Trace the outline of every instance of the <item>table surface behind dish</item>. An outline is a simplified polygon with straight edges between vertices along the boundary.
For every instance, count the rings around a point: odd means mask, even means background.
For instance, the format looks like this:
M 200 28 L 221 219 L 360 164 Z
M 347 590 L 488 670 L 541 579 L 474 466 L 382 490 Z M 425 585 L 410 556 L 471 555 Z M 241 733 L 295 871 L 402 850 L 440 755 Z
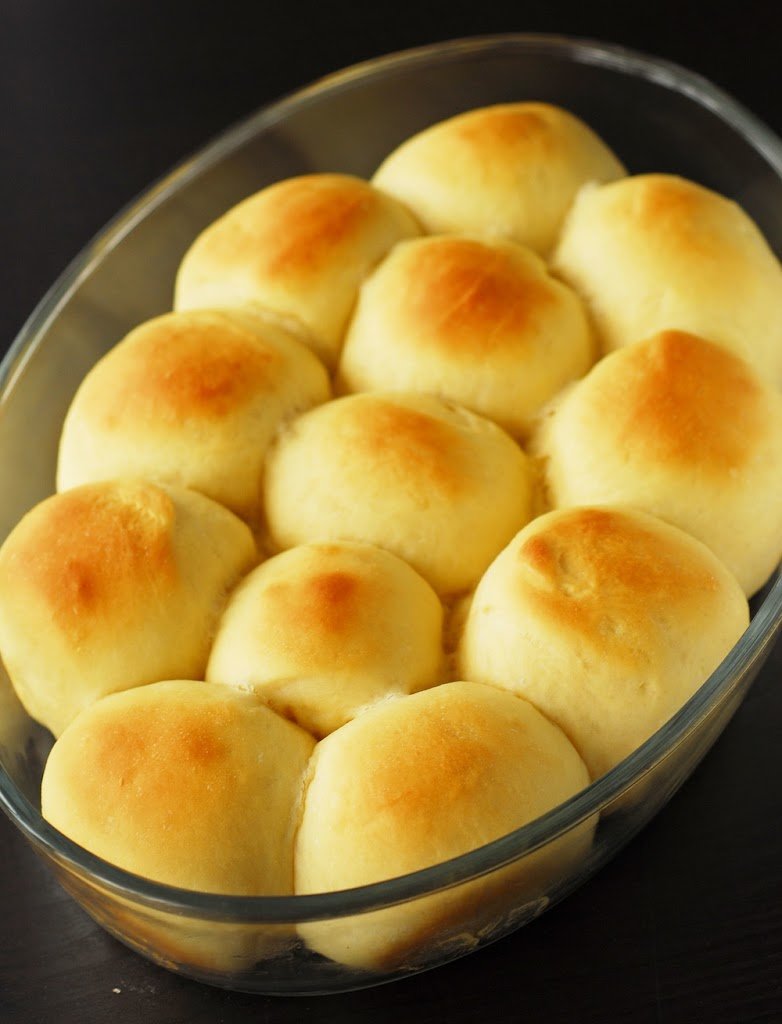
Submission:
M 635 841 L 578 893 L 522 931 L 462 961 L 400 983 L 337 997 L 278 999 L 223 992 L 179 978 L 146 962 L 106 935 L 64 894 L 10 823 L 0 815 L 0 1021 L 4 1024 L 67 1024 L 292 1021 L 509 1021 L 745 1024 L 782 1021 L 782 794 L 778 737 L 782 729 L 782 644 L 778 647 L 724 735 L 690 781 Z M 490 1 L 479 10 L 442 0 L 404 10 L 362 7 L 344 2 L 261 5 L 251 14 L 236 3 L 63 0 L 10 0 L 0 14 L 0 242 L 3 254 L 0 349 L 5 348 L 41 295 L 67 263 L 115 212 L 155 179 L 226 126 L 270 100 L 336 68 L 386 52 L 443 39 L 505 31 L 551 32 L 605 39 L 676 60 L 710 77 L 782 133 L 782 82 L 777 47 L 782 21 L 779 4 L 752 1 L 721 13 L 694 3 L 623 4 L 527 3 L 513 19 Z

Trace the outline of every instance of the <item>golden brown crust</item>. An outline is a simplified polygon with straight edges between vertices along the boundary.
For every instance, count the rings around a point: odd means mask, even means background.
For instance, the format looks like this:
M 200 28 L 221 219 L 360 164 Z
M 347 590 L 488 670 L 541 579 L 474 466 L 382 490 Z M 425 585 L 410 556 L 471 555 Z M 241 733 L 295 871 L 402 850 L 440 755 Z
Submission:
M 161 487 L 134 478 L 85 485 L 50 497 L 28 512 L 0 548 L 0 651 L 18 695 L 30 715 L 58 735 L 79 711 L 104 694 L 171 677 L 203 678 L 213 631 L 228 592 L 258 559 L 249 528 L 226 509 L 203 496 L 183 488 Z
M 522 695 L 565 731 L 584 759 L 594 778 L 603 774 L 638 747 L 686 702 L 728 653 L 749 623 L 748 606 L 736 579 L 704 544 L 661 520 L 627 507 L 579 507 L 546 513 L 526 526 L 494 561 L 480 581 L 464 621 L 457 657 L 459 673 Z
M 496 157 L 497 153 L 510 148 L 515 154 L 525 150 L 529 155 L 547 160 L 561 148 L 562 141 L 553 126 L 556 122 L 555 108 L 542 104 L 527 103 L 502 105 L 484 109 L 482 114 L 468 113 L 454 123 L 456 136 L 464 140 L 476 153 L 485 155 L 486 164 L 490 164 Z
M 527 820 L 530 813 L 539 814 L 567 795 L 573 780 L 586 783 L 586 770 L 562 733 L 526 702 L 493 689 L 467 682 L 452 682 L 378 706 L 321 742 L 315 758 L 299 841 L 299 891 L 320 891 L 307 876 L 312 868 L 345 884 L 363 884 L 420 868 L 496 838 Z M 307 818 L 320 819 L 323 854 L 317 849 L 318 839 Z M 355 850 L 355 860 L 338 862 L 349 847 Z M 397 857 L 389 859 L 385 850 L 393 849 Z M 329 854 L 337 856 L 337 863 L 329 863 Z
M 687 179 L 667 174 L 643 174 L 581 191 L 563 228 L 552 263 L 557 273 L 583 296 L 589 306 L 604 352 L 609 352 L 663 330 L 676 329 L 700 335 L 747 360 L 772 387 L 782 383 L 782 267 L 758 228 L 743 209 L 727 198 Z
M 140 482 L 129 487 L 99 490 L 75 489 L 47 503 L 45 513 L 25 518 L 14 533 L 14 540 L 0 552 L 3 576 L 36 596 L 48 610 L 54 624 L 77 646 L 85 644 L 92 633 L 101 631 L 134 602 L 138 589 L 153 580 L 160 598 L 173 592 L 179 578 L 172 543 L 176 512 L 171 498 L 158 488 Z
M 278 439 L 267 460 L 264 483 L 266 516 L 272 541 L 278 550 L 313 541 L 352 540 L 375 544 L 403 558 L 440 593 L 455 593 L 472 585 L 494 555 L 532 514 L 533 480 L 531 464 L 519 446 L 495 424 L 456 405 L 425 394 L 376 392 L 343 397 L 301 416 Z
M 354 405 L 355 415 L 341 421 L 341 441 L 352 449 L 357 460 L 369 470 L 382 473 L 385 486 L 425 491 L 433 487 L 440 496 L 456 499 L 469 485 L 464 472 L 474 456 L 467 437 L 454 430 L 452 425 L 437 417 L 391 400 L 378 399 Z
M 251 690 L 274 709 L 319 736 L 326 735 L 372 704 L 391 695 L 421 689 L 438 682 L 443 658 L 441 637 L 443 610 L 433 590 L 404 561 L 387 552 L 367 544 L 342 543 L 300 545 L 265 562 L 249 575 L 230 600 L 218 628 L 207 671 L 210 680 Z
M 324 892 L 376 882 L 435 864 L 478 847 L 539 816 L 579 790 L 588 780 L 585 766 L 565 736 L 527 702 L 492 688 L 467 682 L 451 682 L 371 709 L 321 742 L 315 753 L 294 855 L 296 893 Z M 562 845 L 550 846 L 488 881 L 482 880 L 421 900 L 351 919 L 304 924 L 300 930 L 314 949 L 339 961 L 366 968 L 388 968 L 403 962 L 475 913 L 490 918 L 495 899 L 501 903 L 511 885 L 540 886 L 547 872 L 555 876 L 565 863 L 583 854 L 590 843 L 593 821 L 570 833 Z
M 733 202 L 689 180 L 676 176 L 660 174 L 648 174 L 632 178 L 633 186 L 625 189 L 615 188 L 609 208 L 619 225 L 632 232 L 638 231 L 646 237 L 646 244 L 652 249 L 659 243 L 694 259 L 734 258 L 736 251 L 725 247 L 725 218 L 738 208 Z
M 544 261 L 530 250 L 510 242 L 481 240 L 467 236 L 441 235 L 399 243 L 365 282 L 347 333 L 337 379 L 339 389 L 351 392 L 387 390 L 428 392 L 456 402 L 496 422 L 515 436 L 524 437 L 540 408 L 569 381 L 587 371 L 594 358 L 593 339 L 582 303 L 572 290 L 548 274 Z
M 301 628 L 301 643 L 305 650 L 313 635 L 324 634 L 337 637 L 342 636 L 351 629 L 366 597 L 364 592 L 365 581 L 353 573 L 343 570 L 334 570 L 317 573 L 304 582 L 302 588 L 288 583 L 277 583 L 269 588 L 269 595 L 280 608 L 281 617 L 288 615 L 298 620 Z M 317 655 L 320 645 L 316 642 L 310 655 Z
M 627 352 L 623 373 L 604 374 L 596 414 L 608 417 L 627 450 L 640 458 L 698 468 L 699 472 L 715 472 L 726 476 L 752 459 L 752 441 L 764 432 L 762 386 L 744 361 L 694 335 L 676 331 L 663 331 L 651 338 L 647 344 L 632 346 Z
M 330 264 L 336 251 L 354 238 L 370 217 L 376 214 L 380 207 L 379 197 L 368 188 L 345 176 L 317 174 L 288 179 L 246 200 L 225 221 L 223 230 L 205 235 L 201 249 L 202 258 L 229 271 L 231 267 L 250 267 L 256 275 L 270 278 L 295 276 L 306 279 Z M 263 213 L 254 217 L 255 210 Z
M 101 730 L 87 737 L 88 749 L 82 748 L 96 786 L 93 798 L 121 813 L 139 798 L 154 819 L 150 827 L 181 827 L 193 813 L 192 798 L 196 789 L 200 792 L 200 804 L 205 798 L 217 808 L 229 798 L 234 783 L 229 746 L 225 739 L 236 727 L 241 710 L 231 702 L 210 705 L 208 718 L 201 709 L 182 705 L 157 709 L 153 722 L 148 715 L 128 714 L 106 723 Z M 202 785 L 208 776 L 209 788 Z
M 95 386 L 85 390 L 83 413 L 98 427 L 109 429 L 116 426 L 120 416 L 126 421 L 131 418 L 177 424 L 184 419 L 210 421 L 219 419 L 246 405 L 262 392 L 272 392 L 280 376 L 284 361 L 281 353 L 272 346 L 263 344 L 258 333 L 227 315 L 204 311 L 196 314 L 166 315 L 147 322 L 130 333 L 123 344 L 112 353 L 112 388 L 107 390 L 103 379 L 95 377 Z
M 177 275 L 175 308 L 180 310 L 209 307 L 262 309 L 299 335 L 327 364 L 333 364 L 338 353 L 347 320 L 362 279 L 397 241 L 420 233 L 414 218 L 400 203 L 359 178 L 350 175 L 321 173 L 294 177 L 273 184 L 239 203 L 201 233 L 185 256 Z
M 59 490 L 102 479 L 131 476 L 187 486 L 204 493 L 256 525 L 260 516 L 260 480 L 265 452 L 274 434 L 289 418 L 330 397 L 330 386 L 325 368 L 305 346 L 278 327 L 252 315 L 209 310 L 165 314 L 140 325 L 109 351 L 91 370 L 76 393 L 65 420 L 59 446 L 57 481 Z
M 373 183 L 405 202 L 420 220 L 426 232 L 475 232 L 486 236 L 506 238 L 524 244 L 545 255 L 554 243 L 559 227 L 578 189 L 587 182 L 611 180 L 625 174 L 621 163 L 589 127 L 573 115 L 551 104 L 527 102 L 502 104 L 467 111 L 433 125 L 405 141 L 383 161 L 373 177 Z
M 294 655 L 313 672 L 335 670 L 335 659 L 348 640 L 354 653 L 357 641 L 362 647 L 361 660 L 377 656 L 383 649 L 383 638 L 378 630 L 367 631 L 364 627 L 369 617 L 367 613 L 388 588 L 379 579 L 349 568 L 319 570 L 295 579 L 271 581 L 265 588 L 265 598 L 273 608 L 278 627 L 273 638 L 275 645 L 281 645 L 283 652 Z
M 468 809 L 486 794 L 496 754 L 497 720 L 478 703 L 455 704 L 444 713 L 442 706 L 430 703 L 419 705 L 415 720 L 374 733 L 371 745 L 371 763 L 365 765 L 365 787 L 359 779 L 355 784 L 363 792 L 358 803 L 364 804 L 367 823 L 376 815 L 397 832 L 397 840 L 415 833 L 426 833 L 445 807 Z M 389 863 L 389 871 L 395 873 L 399 868 Z
M 42 810 L 46 819 L 75 841 L 121 867 L 158 881 L 204 891 L 252 895 L 290 893 L 292 886 L 292 843 L 304 773 L 314 744 L 308 735 L 261 705 L 249 695 L 194 681 L 165 681 L 104 698 L 82 713 L 59 738 L 47 762 L 42 787 Z
M 424 240 L 407 249 L 413 256 L 406 262 L 404 280 L 406 290 L 399 295 L 407 320 L 421 343 L 444 349 L 447 353 L 490 358 L 497 348 L 512 347 L 515 351 L 524 346 L 525 334 L 550 308 L 554 301 L 553 288 L 540 264 L 519 258 L 516 251 L 509 246 L 489 245 L 472 239 L 443 236 Z
M 657 533 L 646 520 L 629 517 L 626 511 L 603 508 L 585 508 L 570 515 L 551 519 L 545 531 L 532 534 L 516 547 L 518 595 L 532 617 L 540 617 L 548 628 L 563 629 L 563 636 L 579 635 L 575 643 L 588 645 L 623 663 L 646 663 L 659 637 L 654 608 L 667 606 L 674 595 L 693 594 L 701 601 L 724 585 L 723 571 L 706 559 L 700 561 L 691 557 L 689 541 L 677 546 L 669 532 Z
M 613 503 L 628 504 L 662 518 L 702 540 L 732 570 L 749 596 L 762 586 L 782 556 L 782 396 L 764 382 L 748 363 L 720 346 L 687 332 L 667 330 L 611 353 L 555 401 L 539 422 L 530 450 L 541 459 L 549 501 L 553 507 Z

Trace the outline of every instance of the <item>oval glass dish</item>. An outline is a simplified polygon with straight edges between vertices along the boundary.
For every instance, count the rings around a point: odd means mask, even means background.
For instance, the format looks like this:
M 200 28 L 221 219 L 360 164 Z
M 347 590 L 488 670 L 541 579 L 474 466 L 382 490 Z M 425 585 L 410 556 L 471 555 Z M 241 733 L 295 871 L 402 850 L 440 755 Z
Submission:
M 140 321 L 170 309 L 174 276 L 181 257 L 200 230 L 241 198 L 280 178 L 313 171 L 340 171 L 367 177 L 398 143 L 424 126 L 468 108 L 504 101 L 532 99 L 557 103 L 583 118 L 619 155 L 631 172 L 660 171 L 682 174 L 737 200 L 757 222 L 777 253 L 782 252 L 782 143 L 731 99 L 699 77 L 672 65 L 600 43 L 522 35 L 450 42 L 383 58 L 339 73 L 274 104 L 228 132 L 141 197 L 74 261 L 31 316 L 0 370 L 0 479 L 3 483 L 0 540 L 30 507 L 53 491 L 58 437 L 67 407 L 84 375 L 105 351 Z M 144 956 L 193 978 L 237 990 L 275 994 L 307 994 L 341 991 L 386 982 L 443 963 L 501 937 L 534 918 L 586 880 L 643 826 L 687 778 L 726 724 L 771 649 L 782 620 L 782 582 L 778 572 L 752 604 L 752 624 L 732 653 L 678 714 L 624 762 L 565 804 L 517 831 L 447 863 L 359 889 L 311 896 L 241 898 L 186 891 L 138 878 L 85 852 L 48 825 L 40 816 L 40 778 L 52 737 L 24 714 L 4 673 L 0 678 L 0 804 L 69 891 L 101 925 Z M 351 948 L 406 927 L 423 911 L 427 926 L 419 929 L 412 949 L 376 971 L 340 964 L 310 951 L 303 936 L 329 933 Z M 566 837 L 586 821 L 598 821 L 593 843 L 573 857 L 558 854 L 575 848 Z

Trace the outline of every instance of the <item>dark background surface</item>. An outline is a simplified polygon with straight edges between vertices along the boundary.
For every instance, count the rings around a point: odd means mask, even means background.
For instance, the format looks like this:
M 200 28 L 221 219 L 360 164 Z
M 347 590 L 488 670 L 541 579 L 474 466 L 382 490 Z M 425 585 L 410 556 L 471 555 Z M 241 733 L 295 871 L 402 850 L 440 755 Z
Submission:
M 651 825 L 589 884 L 528 928 L 465 960 L 395 985 L 341 996 L 281 1000 L 223 992 L 183 980 L 147 963 L 104 934 L 59 888 L 5 818 L 0 817 L 0 1023 L 8 1024 L 72 1024 L 156 1022 L 408 1021 L 636 1022 L 640 1024 L 782 1022 L 782 649 L 780 645 L 725 734 L 693 777 Z M 7 0 L 0 5 L 0 246 L 2 273 L 0 350 L 6 347 L 52 281 L 107 220 L 156 179 L 227 126 L 273 99 L 349 63 L 412 46 L 467 35 L 525 31 L 563 33 L 617 42 L 682 63 L 710 78 L 782 134 L 781 5 L 770 0 L 721 9 L 706 4 L 520 3 L 513 14 L 490 3 L 434 2 L 407 7 L 332 3 L 257 3 L 250 12 L 236 3 Z

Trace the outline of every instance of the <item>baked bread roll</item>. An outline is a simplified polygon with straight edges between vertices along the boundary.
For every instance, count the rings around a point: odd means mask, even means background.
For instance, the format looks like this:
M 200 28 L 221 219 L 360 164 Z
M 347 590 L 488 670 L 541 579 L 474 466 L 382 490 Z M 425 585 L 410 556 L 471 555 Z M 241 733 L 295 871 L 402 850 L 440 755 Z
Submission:
M 548 512 L 528 525 L 498 556 L 479 583 L 466 620 L 458 652 L 459 671 L 524 697 L 563 729 L 585 761 L 593 779 L 600 776 L 632 752 L 670 718 L 702 684 L 739 639 L 749 622 L 748 604 L 734 577 L 703 544 L 676 528 L 643 513 L 625 508 L 591 507 Z
M 609 355 L 559 399 L 542 421 L 530 447 L 543 461 L 548 496 L 554 507 L 618 502 L 638 507 L 683 529 L 707 544 L 738 578 L 748 596 L 764 584 L 782 557 L 782 395 L 762 381 L 743 360 L 699 337 L 676 331 L 666 331 Z
M 399 243 L 364 284 L 346 338 L 339 369 L 340 388 L 350 391 L 387 390 L 419 390 L 456 401 L 496 422 L 515 435 L 525 435 L 538 409 L 569 381 L 585 373 L 594 360 L 591 333 L 580 299 L 567 287 L 549 275 L 542 260 L 530 250 L 512 243 L 455 236 L 436 236 Z
M 443 608 L 431 587 L 401 559 L 379 548 L 360 543 L 301 545 L 268 560 L 249 575 L 231 596 L 220 622 L 207 668 L 206 679 L 249 690 L 280 714 L 290 718 L 320 738 L 379 700 L 425 688 L 439 681 L 443 661 L 442 638 Z
M 84 711 L 64 732 L 51 751 L 42 779 L 42 813 L 45 819 L 79 845 L 117 866 L 150 879 L 191 890 L 238 895 L 284 895 L 292 892 L 292 852 L 299 797 L 314 741 L 307 733 L 278 716 L 250 695 L 195 681 L 165 681 L 105 697 Z
M 79 388 L 66 417 L 60 444 L 57 483 L 59 491 L 92 481 L 123 476 L 137 476 L 193 488 L 218 501 L 252 523 L 259 515 L 262 465 L 267 446 L 281 422 L 329 398 L 330 387 L 325 368 L 307 348 L 279 328 L 250 317 L 218 311 L 197 311 L 164 315 L 140 325 L 96 364 Z
M 378 705 L 321 741 L 315 751 L 294 853 L 296 894 L 326 892 L 377 882 L 433 865 L 477 848 L 529 822 L 580 791 L 588 782 L 587 770 L 565 735 L 525 701 L 495 689 L 468 682 L 453 682 Z M 300 925 L 301 936 L 319 953 L 354 967 L 385 970 L 402 965 L 409 966 L 427 951 L 434 960 L 442 943 L 456 938 L 465 948 L 510 905 L 520 905 L 527 885 L 538 896 L 557 875 L 588 850 L 594 822 L 587 822 L 548 847 L 491 876 L 407 904 L 340 920 Z
M 554 257 L 554 270 L 585 297 L 606 353 L 665 329 L 679 329 L 704 336 L 749 361 L 769 384 L 782 386 L 782 267 L 755 224 L 737 204 L 693 182 L 672 175 L 646 174 L 582 191 L 569 215 Z
M 12 531 L 0 550 L 0 653 L 17 693 L 29 714 L 58 736 L 78 712 L 105 694 L 168 678 L 203 678 L 213 633 L 227 593 L 257 559 L 250 529 L 226 509 L 196 492 L 133 480 L 121 480 L 85 485 L 48 498 L 31 510 Z
M 427 233 L 477 233 L 514 240 L 546 256 L 553 247 L 563 219 L 576 194 L 585 183 L 611 181 L 626 173 L 614 154 L 583 121 L 559 107 L 537 102 L 518 102 L 473 109 L 433 125 L 405 141 L 385 159 L 372 178 L 373 184 L 399 199 L 413 211 Z
M 415 220 L 402 205 L 358 178 L 336 174 L 311 174 L 280 181 L 247 198 L 205 229 L 186 254 L 177 275 L 174 307 L 179 310 L 209 307 L 262 308 L 277 316 L 282 323 L 302 338 L 328 366 L 334 366 L 357 290 L 365 275 L 397 241 L 420 233 Z
M 342 397 L 304 414 L 287 428 L 269 450 L 264 481 L 265 505 L 271 540 L 279 550 L 315 541 L 355 540 L 376 544 L 403 558 L 441 594 L 456 593 L 472 586 L 497 552 L 533 514 L 532 464 L 513 440 L 495 424 L 460 407 L 423 394 L 373 393 Z

